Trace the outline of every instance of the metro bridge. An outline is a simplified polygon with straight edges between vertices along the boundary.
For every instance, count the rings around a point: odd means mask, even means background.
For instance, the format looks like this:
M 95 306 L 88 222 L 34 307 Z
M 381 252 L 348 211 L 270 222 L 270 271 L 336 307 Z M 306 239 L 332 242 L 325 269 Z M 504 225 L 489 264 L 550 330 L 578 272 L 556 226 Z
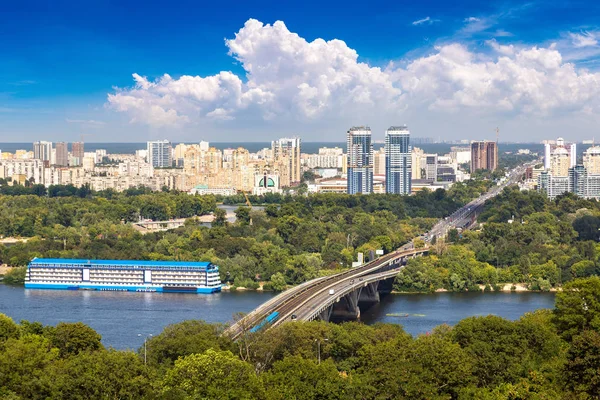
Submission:
M 409 259 L 427 253 L 430 248 L 411 249 L 412 245 L 408 245 L 403 248 L 380 257 L 361 266 L 332 276 L 317 278 L 287 290 L 263 304 L 230 327 L 225 334 L 236 340 L 243 334 L 262 322 L 267 316 L 277 312 L 279 317 L 270 324 L 269 328 L 285 322 L 294 320 L 307 321 L 318 319 L 327 321 L 334 320 L 357 319 L 360 315 L 359 304 L 371 304 L 379 302 L 380 293 L 389 293 L 392 287 L 393 279 Z
M 269 329 L 288 321 L 308 321 L 315 320 L 334 321 L 356 319 L 360 318 L 360 307 L 364 308 L 378 302 L 381 294 L 385 294 L 391 291 L 394 278 L 406 264 L 409 259 L 427 254 L 429 250 L 428 244 L 435 238 L 443 238 L 451 228 L 468 229 L 475 225 L 477 216 L 483 208 L 485 201 L 497 195 L 507 186 L 515 183 L 520 179 L 528 165 L 533 165 L 536 161 L 517 167 L 508 174 L 505 180 L 482 195 L 440 221 L 427 233 L 419 237 L 425 242 L 425 247 L 415 249 L 413 241 L 397 250 L 370 261 L 363 265 L 335 275 L 317 278 L 287 290 L 258 307 L 228 328 L 224 333 L 235 341 L 248 332 L 264 328 Z M 268 317 L 268 324 L 264 323 Z

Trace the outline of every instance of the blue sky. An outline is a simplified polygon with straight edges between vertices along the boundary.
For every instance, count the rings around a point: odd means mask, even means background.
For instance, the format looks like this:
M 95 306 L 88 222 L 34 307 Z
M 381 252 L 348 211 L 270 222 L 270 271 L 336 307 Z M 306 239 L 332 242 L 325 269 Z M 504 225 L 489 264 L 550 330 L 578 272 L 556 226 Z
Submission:
M 4 1 L 0 21 L 0 141 L 75 140 L 81 132 L 91 134 L 87 141 L 142 141 L 152 138 L 193 141 L 204 139 L 216 141 L 267 140 L 282 135 L 299 135 L 306 140 L 342 140 L 349 125 L 368 123 L 380 137 L 388 125 L 407 123 L 415 136 L 477 139 L 488 135 L 498 125 L 506 140 L 540 139 L 560 134 L 577 140 L 594 136 L 600 102 L 600 27 L 600 2 L 582 1 L 507 2 L 453 1 L 383 2 L 263 1 L 259 2 L 205 3 L 196 1 L 144 2 L 120 1 Z M 312 41 L 321 38 L 328 42 L 321 46 Z M 329 41 L 335 39 L 345 42 L 341 47 Z M 170 80 L 157 82 L 166 73 Z M 272 29 L 277 20 L 285 24 Z

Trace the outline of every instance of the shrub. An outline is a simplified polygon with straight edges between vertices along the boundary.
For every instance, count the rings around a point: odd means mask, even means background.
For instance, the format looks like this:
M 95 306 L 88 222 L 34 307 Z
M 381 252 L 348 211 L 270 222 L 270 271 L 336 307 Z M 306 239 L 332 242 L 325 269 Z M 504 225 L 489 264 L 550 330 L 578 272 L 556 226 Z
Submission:
M 9 285 L 24 285 L 26 275 L 27 267 L 12 267 L 9 271 L 4 277 L 3 282 Z

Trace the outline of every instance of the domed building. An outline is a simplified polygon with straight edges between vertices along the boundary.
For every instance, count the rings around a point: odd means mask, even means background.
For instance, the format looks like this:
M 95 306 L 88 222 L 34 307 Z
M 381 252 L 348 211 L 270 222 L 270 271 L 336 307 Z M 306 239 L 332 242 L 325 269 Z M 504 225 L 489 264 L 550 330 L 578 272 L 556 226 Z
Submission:
M 551 151 L 550 160 L 550 166 L 549 170 L 551 175 L 557 177 L 567 177 L 569 174 L 569 169 L 571 166 L 571 157 L 568 150 L 563 147 L 556 147 Z

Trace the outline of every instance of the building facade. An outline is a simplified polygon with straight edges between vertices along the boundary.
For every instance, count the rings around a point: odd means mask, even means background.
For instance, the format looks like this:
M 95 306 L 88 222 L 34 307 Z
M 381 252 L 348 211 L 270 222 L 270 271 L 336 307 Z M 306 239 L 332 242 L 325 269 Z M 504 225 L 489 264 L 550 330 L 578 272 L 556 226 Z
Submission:
M 583 156 L 583 165 L 588 172 L 588 173 L 596 175 L 600 175 L 600 147 L 596 146 L 588 148 L 585 152 Z
M 471 143 L 471 173 L 479 169 L 494 171 L 498 166 L 498 152 L 497 143 L 492 141 L 475 141 Z
M 147 141 L 147 153 L 148 163 L 152 166 L 156 168 L 168 168 L 172 167 L 172 147 L 171 143 L 167 140 L 160 141 Z
M 275 163 L 280 162 L 287 171 L 282 171 L 281 175 L 281 186 L 289 186 L 300 182 L 302 177 L 301 162 L 301 139 L 296 137 L 297 138 L 282 138 L 272 142 L 272 158 Z
M 68 166 L 68 159 L 69 157 L 68 146 L 66 142 L 58 142 L 55 147 L 56 153 L 55 160 L 54 164 L 57 166 L 61 166 L 63 167 Z
M 362 126 L 358 127 L 352 127 L 347 133 L 347 194 L 368 194 L 373 192 L 373 148 L 371 140 L 371 130 L 369 127 Z
M 559 138 L 555 141 L 545 141 L 544 146 L 544 168 L 547 170 L 551 170 L 553 166 L 552 167 L 552 162 L 553 154 L 560 153 L 566 154 L 569 164 L 567 168 L 574 167 L 576 164 L 576 143 L 566 143 L 563 138 Z M 559 149 L 565 150 L 561 152 Z
M 386 187 L 386 193 L 401 194 L 407 195 L 411 193 L 412 161 L 410 142 L 410 132 L 406 126 L 393 126 L 386 131 L 385 140 L 385 165 Z
M 33 143 L 34 158 L 37 159 L 50 162 L 52 154 L 52 142 L 42 141 L 38 141 Z
M 85 151 L 84 150 L 84 142 L 73 142 L 72 145 L 72 149 L 71 154 L 72 152 L 72 157 L 76 159 L 77 163 L 77 164 L 74 165 L 82 165 Z

